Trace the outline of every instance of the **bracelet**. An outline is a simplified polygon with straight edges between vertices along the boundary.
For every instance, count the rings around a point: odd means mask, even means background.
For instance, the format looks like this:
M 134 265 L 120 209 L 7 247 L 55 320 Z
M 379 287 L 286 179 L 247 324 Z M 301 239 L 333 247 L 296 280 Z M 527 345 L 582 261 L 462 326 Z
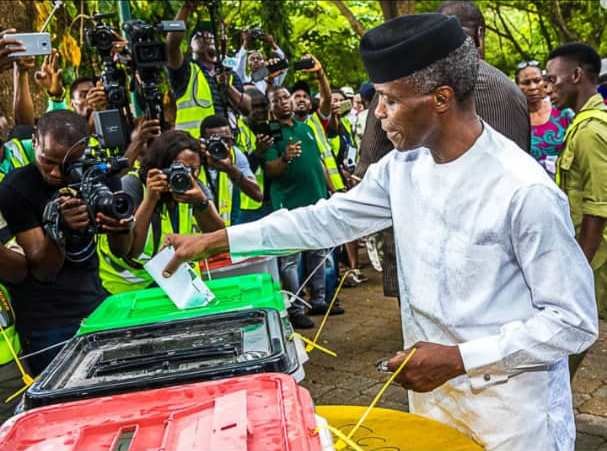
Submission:
M 57 96 L 53 96 L 49 93 L 47 93 L 49 97 L 53 102 L 57 102 L 58 103 L 63 101 L 65 97 L 65 88 L 62 88 L 62 89 L 61 93 Z

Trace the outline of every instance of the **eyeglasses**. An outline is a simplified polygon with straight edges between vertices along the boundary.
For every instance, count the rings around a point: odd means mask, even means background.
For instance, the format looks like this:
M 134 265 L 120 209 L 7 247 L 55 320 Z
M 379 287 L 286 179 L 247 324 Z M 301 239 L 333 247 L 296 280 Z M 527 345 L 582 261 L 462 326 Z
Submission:
M 524 69 L 528 67 L 538 67 L 540 66 L 539 62 L 535 60 L 530 60 L 532 61 L 523 61 L 517 64 L 517 69 L 520 70 Z

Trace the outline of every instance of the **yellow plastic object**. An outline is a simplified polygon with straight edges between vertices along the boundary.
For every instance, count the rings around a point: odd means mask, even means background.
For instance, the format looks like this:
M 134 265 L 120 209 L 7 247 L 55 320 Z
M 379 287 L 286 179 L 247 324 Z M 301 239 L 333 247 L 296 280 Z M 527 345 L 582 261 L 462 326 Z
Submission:
M 388 409 L 374 408 L 351 439 L 355 444 L 364 449 L 397 449 L 401 451 L 436 451 L 440 450 L 459 451 L 483 451 L 482 447 L 464 434 L 450 427 L 429 419 L 416 415 Z M 316 411 L 318 415 L 326 419 L 331 426 L 347 436 L 367 408 L 363 406 L 335 405 L 337 406 L 317 406 Z

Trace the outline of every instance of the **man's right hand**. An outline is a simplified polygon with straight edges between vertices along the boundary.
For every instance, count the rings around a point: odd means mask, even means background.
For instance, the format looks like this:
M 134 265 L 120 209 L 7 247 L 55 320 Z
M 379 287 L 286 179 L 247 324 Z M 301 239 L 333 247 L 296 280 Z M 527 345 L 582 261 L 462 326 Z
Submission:
M 63 92 L 62 69 L 59 68 L 59 54 L 57 50 L 53 49 L 52 53 L 44 58 L 43 63 L 39 71 L 36 72 L 34 77 L 37 84 L 42 87 L 49 96 L 56 98 L 60 96 Z
M 98 81 L 95 87 L 89 90 L 86 97 L 86 101 L 90 108 L 96 111 L 102 111 L 106 109 L 107 103 L 107 95 L 101 81 Z
M 295 142 L 289 142 L 283 155 L 282 156 L 283 160 L 288 163 L 289 162 L 296 158 L 298 158 L 301 154 L 301 143 L 302 142 L 299 141 Z
M 255 154 L 259 157 L 263 158 L 266 152 L 274 143 L 274 138 L 268 135 L 262 134 L 256 134 L 256 143 Z
M 137 125 L 131 134 L 131 142 L 147 143 L 150 140 L 159 136 L 162 132 L 159 119 L 142 119 Z
M 12 54 L 25 50 L 21 42 L 13 39 L 6 39 L 4 36 L 7 34 L 15 33 L 17 31 L 13 28 L 7 29 L 0 32 L 0 72 L 2 72 L 12 68 L 13 66 L 13 60 L 11 57 Z
M 83 232 L 90 226 L 90 219 L 87 205 L 85 203 L 82 199 L 68 196 L 61 196 L 59 200 L 63 224 L 71 230 L 78 232 Z
M 181 264 L 187 261 L 198 260 L 229 250 L 228 236 L 225 228 L 214 232 L 202 234 L 181 235 L 173 234 L 169 235 L 165 238 L 164 245 L 174 247 L 175 254 L 165 268 L 162 275 L 167 278 L 173 274 Z

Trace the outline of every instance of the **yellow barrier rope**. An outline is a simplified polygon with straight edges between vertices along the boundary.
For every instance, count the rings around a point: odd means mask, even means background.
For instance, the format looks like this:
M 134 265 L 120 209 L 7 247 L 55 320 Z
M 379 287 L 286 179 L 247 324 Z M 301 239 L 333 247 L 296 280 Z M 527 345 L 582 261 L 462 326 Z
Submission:
M 308 347 L 311 347 L 311 349 L 317 349 L 333 357 L 337 357 L 336 353 L 322 346 L 315 343 L 306 337 L 296 332 L 292 332 L 294 333 L 288 338 L 291 340 L 296 337 L 300 338 L 303 342 L 307 344 L 306 351 L 309 352 Z
M 339 293 L 342 288 L 347 276 L 351 273 L 355 272 L 355 269 L 350 269 L 343 274 L 337 288 L 329 305 L 326 312 L 323 317 L 322 321 L 312 340 L 312 343 L 308 343 L 306 350 L 309 353 L 316 347 L 321 334 L 324 327 Z
M 394 373 L 390 377 L 388 380 L 382 387 L 371 403 L 367 408 L 357 423 L 347 436 L 348 439 L 351 439 L 352 437 L 362 424 L 380 399 L 388 388 L 403 369 L 416 352 L 416 348 L 413 348 L 405 359 Z M 335 450 L 341 450 L 345 448 L 348 443 L 340 439 L 335 445 Z
M 316 430 L 317 432 L 322 429 L 327 429 L 340 439 L 340 443 L 344 443 L 348 445 L 352 449 L 355 451 L 363 451 L 361 447 L 356 444 L 352 439 L 347 436 L 340 430 L 332 426 L 327 424 L 328 425 L 319 426 Z
M 0 326 L 0 331 L 2 334 L 4 339 L 7 344 L 10 351 L 21 374 L 25 386 L 18 390 L 17 392 L 5 399 L 4 403 L 8 403 L 18 396 L 22 393 L 33 384 L 34 380 L 25 370 L 20 360 L 15 351 L 9 338 L 6 334 L 4 327 Z

